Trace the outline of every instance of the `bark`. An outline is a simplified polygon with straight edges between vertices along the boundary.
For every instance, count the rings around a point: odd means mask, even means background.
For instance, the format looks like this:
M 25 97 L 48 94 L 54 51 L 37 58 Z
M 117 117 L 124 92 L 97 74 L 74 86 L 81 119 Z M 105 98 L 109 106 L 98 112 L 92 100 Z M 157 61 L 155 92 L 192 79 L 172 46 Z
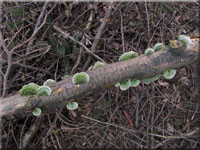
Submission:
M 33 108 L 38 107 L 42 109 L 42 114 L 50 113 L 60 109 L 64 107 L 69 101 L 76 100 L 80 100 L 90 94 L 96 92 L 100 91 L 101 89 L 113 86 L 115 82 L 120 81 L 131 78 L 136 79 L 142 79 L 153 76 L 162 72 L 169 68 L 176 68 L 190 64 L 195 61 L 198 57 L 198 48 L 199 44 L 198 41 L 193 41 L 192 45 L 187 49 L 182 48 L 177 51 L 167 47 L 162 51 L 156 52 L 151 55 L 142 55 L 134 59 L 127 61 L 108 64 L 100 68 L 88 71 L 87 72 L 90 78 L 89 82 L 85 84 L 75 85 L 72 82 L 72 76 L 62 81 L 60 81 L 51 86 L 53 91 L 51 96 L 41 96 L 43 97 L 35 96 L 24 96 L 16 95 L 6 98 L 0 99 L 0 116 L 4 119 L 10 119 L 18 117 L 25 117 L 32 114 Z

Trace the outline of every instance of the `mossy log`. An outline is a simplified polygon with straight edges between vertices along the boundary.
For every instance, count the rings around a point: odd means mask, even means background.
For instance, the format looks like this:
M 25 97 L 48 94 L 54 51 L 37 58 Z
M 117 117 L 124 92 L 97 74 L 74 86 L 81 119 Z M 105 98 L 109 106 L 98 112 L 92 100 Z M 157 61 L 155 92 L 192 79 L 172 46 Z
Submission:
M 199 45 L 198 40 L 194 40 L 190 47 L 188 49 L 182 48 L 175 52 L 170 47 L 166 46 L 164 50 L 156 52 L 151 55 L 142 55 L 130 60 L 122 62 L 118 62 L 110 64 L 107 64 L 99 68 L 87 71 L 87 73 L 91 79 L 88 83 L 77 85 L 72 84 L 72 76 L 64 80 L 57 82 L 51 86 L 52 90 L 52 94 L 49 96 L 24 96 L 16 95 L 6 98 L 0 98 L 0 116 L 4 119 L 10 119 L 20 117 L 25 117 L 31 114 L 35 107 L 38 107 L 42 109 L 42 114 L 50 113 L 59 110 L 65 106 L 69 101 L 74 100 L 81 99 L 92 93 L 97 92 L 104 88 L 112 86 L 117 82 L 130 78 L 138 79 L 142 79 L 153 76 L 157 74 L 161 73 L 167 69 L 172 68 L 176 68 L 180 67 L 185 66 L 194 62 L 198 57 L 198 51 Z

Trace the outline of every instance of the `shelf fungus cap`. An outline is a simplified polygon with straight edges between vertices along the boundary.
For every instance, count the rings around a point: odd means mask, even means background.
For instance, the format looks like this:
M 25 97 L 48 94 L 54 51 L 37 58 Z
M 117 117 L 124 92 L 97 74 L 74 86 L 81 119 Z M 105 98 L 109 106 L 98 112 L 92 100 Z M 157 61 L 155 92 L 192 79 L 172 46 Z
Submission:
M 120 82 L 116 82 L 115 85 L 115 87 L 119 87 L 120 86 Z
M 32 113 L 34 116 L 40 116 L 42 111 L 41 110 L 40 108 L 35 108 Z
M 98 61 L 94 64 L 93 69 L 99 68 L 105 65 L 103 62 L 99 61 Z
M 163 74 L 164 78 L 167 79 L 172 79 L 175 75 L 176 74 L 176 70 L 174 69 L 169 69 L 163 72 Z
M 89 82 L 89 75 L 88 74 L 84 72 L 79 72 L 81 73 L 77 73 L 73 76 L 72 81 L 74 84 L 81 84 Z
M 155 81 L 159 79 L 161 75 L 162 74 L 157 74 L 159 75 L 156 75 L 152 77 L 143 79 L 143 81 L 142 79 L 143 83 L 147 84 L 151 84 L 150 83 Z
M 129 60 L 133 58 L 136 58 L 138 55 L 138 53 L 133 51 L 129 51 L 131 52 L 126 52 L 119 57 L 119 61 L 125 61 Z
M 141 81 L 136 79 L 132 79 L 131 82 L 131 87 L 137 87 L 140 83 Z
M 125 80 L 120 83 L 120 89 L 124 91 L 125 90 L 127 90 L 130 86 L 131 88 L 131 80 L 129 79 L 127 80 Z
M 63 75 L 65 76 L 61 77 L 61 80 L 67 79 L 69 76 L 70 75 Z
M 182 42 L 184 47 L 187 48 L 189 47 L 192 42 L 192 40 L 190 39 L 191 38 L 185 35 L 179 35 L 178 40 Z
M 22 96 L 36 95 L 37 93 L 37 91 L 39 87 L 37 84 L 33 83 L 29 83 L 28 85 L 24 85 L 22 88 L 21 90 L 20 88 L 19 94 Z
M 51 79 L 46 80 L 43 84 L 43 85 L 49 86 L 54 83 L 55 83 L 55 80 Z
M 148 48 L 145 50 L 145 54 L 148 55 L 149 55 L 155 52 L 154 49 L 150 48 Z
M 164 44 L 162 43 L 156 43 L 153 47 L 153 48 L 155 51 L 159 51 L 164 49 Z
M 40 96 L 47 96 L 51 95 L 52 90 L 51 89 L 51 88 L 45 85 L 41 86 L 40 86 L 37 91 L 37 95 Z
M 78 108 L 78 103 L 76 102 L 68 102 L 68 104 L 66 106 L 68 110 L 74 110 Z

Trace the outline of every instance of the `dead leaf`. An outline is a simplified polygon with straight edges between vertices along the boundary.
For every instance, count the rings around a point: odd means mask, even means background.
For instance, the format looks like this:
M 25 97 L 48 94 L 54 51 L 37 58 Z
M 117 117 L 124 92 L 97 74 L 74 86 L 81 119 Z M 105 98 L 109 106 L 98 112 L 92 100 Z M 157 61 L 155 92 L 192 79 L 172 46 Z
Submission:
M 167 131 L 171 132 L 172 134 L 174 132 L 174 128 L 168 121 L 167 124 Z
M 182 108 L 183 104 L 183 102 L 181 102 L 177 104 L 176 107 L 178 109 Z
M 167 88 L 171 85 L 167 82 L 158 81 L 159 85 L 164 86 L 166 88 Z
M 134 129 L 134 125 L 129 115 L 126 111 L 123 111 L 125 116 L 129 123 L 132 129 L 133 127 Z
M 187 75 L 187 71 L 185 67 L 183 68 L 181 68 L 178 72 L 179 76 L 182 76 L 180 77 L 185 76 Z
M 180 77 L 179 81 L 184 84 L 184 85 L 189 86 L 189 82 L 190 82 L 188 78 L 186 77 Z
M 137 97 L 136 96 L 132 96 L 130 101 L 134 103 L 138 102 L 137 101 Z
M 76 118 L 77 115 L 75 111 L 71 110 L 70 112 L 73 117 Z
M 65 10 L 65 14 L 67 17 L 71 17 L 72 15 L 71 10 Z
M 121 44 L 114 42 L 115 43 L 112 43 L 111 47 L 113 48 L 111 49 L 120 50 L 120 46 Z
M 182 16 L 179 16 L 175 17 L 175 22 L 180 25 L 179 18 Z

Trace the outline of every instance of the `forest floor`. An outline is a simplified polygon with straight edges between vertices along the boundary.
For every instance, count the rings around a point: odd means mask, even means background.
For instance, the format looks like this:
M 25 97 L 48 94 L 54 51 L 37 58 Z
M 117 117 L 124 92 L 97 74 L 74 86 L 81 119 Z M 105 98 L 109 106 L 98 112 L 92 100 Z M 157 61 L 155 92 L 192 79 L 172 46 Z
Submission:
M 89 56 L 87 52 L 79 45 L 69 39 L 64 39 L 53 27 L 54 24 L 70 34 L 75 39 L 81 42 L 91 49 L 95 37 L 106 15 L 108 16 L 104 30 L 100 32 L 102 35 L 94 52 L 106 62 L 109 63 L 117 62 L 120 55 L 129 51 L 134 51 L 140 54 L 144 54 L 145 49 L 159 42 L 167 43 L 171 40 L 175 40 L 181 34 L 187 35 L 193 38 L 199 38 L 198 29 L 199 3 L 192 2 L 180 3 L 182 2 L 172 3 L 138 3 L 134 2 L 114 3 L 112 4 L 104 2 L 99 3 L 91 2 L 84 3 L 76 2 L 61 2 L 55 3 L 51 2 L 44 6 L 43 2 L 20 2 L 11 3 L 3 2 L 3 8 L 2 33 L 9 50 L 21 42 L 23 42 L 30 38 L 33 34 L 34 28 L 36 33 L 35 37 L 14 52 L 13 61 L 17 61 L 22 65 L 13 65 L 9 75 L 7 96 L 17 93 L 23 85 L 32 82 L 36 83 L 41 85 L 46 79 L 52 79 L 59 81 L 65 74 L 74 74 L 92 67 L 97 60 L 94 56 L 89 64 L 85 64 Z M 19 147 L 23 145 L 31 149 L 46 148 L 130 148 L 196 148 L 200 147 L 198 134 L 200 121 L 198 115 L 199 115 L 198 94 L 199 86 L 197 73 L 198 69 L 197 62 L 193 64 L 179 68 L 175 77 L 172 80 L 160 79 L 147 85 L 142 83 L 137 87 L 122 91 L 118 88 L 112 87 L 89 96 L 79 101 L 79 108 L 71 112 L 65 108 L 54 113 L 37 118 L 33 116 L 4 122 L 2 128 L 2 143 L 4 148 Z M 40 13 L 44 14 L 39 22 Z M 16 34 L 16 36 L 9 45 L 9 42 Z M 30 127 L 34 132 L 30 134 Z M 3 70 L 8 66 L 5 63 Z M 46 50 L 49 45 L 51 45 L 50 49 Z M 32 53 L 27 53 L 28 48 Z M 26 135 L 31 135 L 30 140 Z M 36 131 L 32 128 L 36 126 Z

